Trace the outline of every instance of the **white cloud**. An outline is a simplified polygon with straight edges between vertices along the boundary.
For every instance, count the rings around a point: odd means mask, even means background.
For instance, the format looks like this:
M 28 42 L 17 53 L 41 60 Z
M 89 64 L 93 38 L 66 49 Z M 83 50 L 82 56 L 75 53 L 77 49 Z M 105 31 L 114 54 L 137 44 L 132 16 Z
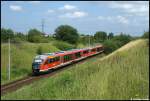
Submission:
M 26 1 L 13 1 L 16 3 L 24 3 Z
M 119 15 L 118 17 L 117 15 L 118 22 L 125 24 L 129 24 L 129 20 L 125 17 Z
M 51 9 L 50 9 L 46 12 L 50 13 L 54 13 L 55 11 Z
M 42 2 L 40 1 L 15 1 L 15 3 L 25 3 L 38 4 Z
M 119 16 L 98 16 L 99 21 L 100 20 L 112 22 L 116 22 L 124 24 L 129 24 L 129 21 L 126 17 L 118 15 Z
M 100 20 L 104 20 L 105 18 L 102 16 L 98 16 L 99 21 Z
M 14 11 L 22 11 L 23 10 L 21 6 L 15 5 L 10 5 L 9 8 Z
M 114 18 L 111 16 L 98 16 L 98 19 L 101 20 L 112 20 Z
M 79 18 L 84 17 L 88 15 L 88 13 L 79 11 L 76 11 L 72 13 L 67 13 L 63 15 L 62 15 L 58 17 L 65 18 Z
M 147 3 L 149 2 L 143 2 L 145 1 L 141 2 L 143 1 L 127 1 L 129 2 L 125 1 L 124 2 L 122 1 L 118 2 L 120 1 L 115 1 L 111 3 L 110 6 L 112 8 L 116 8 L 121 10 L 127 13 L 140 16 L 144 16 L 149 15 L 149 5 Z
M 73 16 L 78 17 L 83 17 L 87 15 L 87 13 L 78 11 L 77 11 L 73 13 Z
M 42 1 L 27 1 L 30 3 L 34 4 L 38 4 Z
M 133 15 L 140 16 L 149 16 L 149 1 L 89 1 L 88 3 L 96 5 L 106 5 L 106 6 L 111 8 L 116 9 L 119 11 L 119 10 L 124 13 L 131 15 L 135 16 Z
M 77 7 L 72 5 L 67 4 L 65 5 L 64 6 L 59 8 L 61 10 L 72 10 L 77 9 Z

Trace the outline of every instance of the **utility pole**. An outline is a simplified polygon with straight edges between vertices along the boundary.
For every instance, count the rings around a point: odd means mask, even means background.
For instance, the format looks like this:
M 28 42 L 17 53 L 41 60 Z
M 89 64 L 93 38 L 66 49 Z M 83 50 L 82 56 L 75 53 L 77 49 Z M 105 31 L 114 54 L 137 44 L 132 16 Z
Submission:
M 89 35 L 89 48 L 90 46 L 90 33 Z
M 43 18 L 42 21 L 42 26 L 41 24 L 42 30 L 43 35 L 44 33 L 44 25 L 45 23 Z
M 8 69 L 8 80 L 10 80 L 10 37 L 8 41 L 9 42 L 9 46 L 8 53 L 9 60 Z

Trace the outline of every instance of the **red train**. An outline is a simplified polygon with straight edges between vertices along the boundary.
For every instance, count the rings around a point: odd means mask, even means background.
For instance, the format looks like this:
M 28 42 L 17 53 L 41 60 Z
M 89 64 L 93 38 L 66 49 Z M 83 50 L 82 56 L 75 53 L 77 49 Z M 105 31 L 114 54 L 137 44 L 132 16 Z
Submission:
M 62 51 L 53 53 L 45 53 L 41 55 L 39 55 L 35 57 L 33 62 L 32 64 L 32 68 L 33 74 L 38 74 L 38 73 L 47 71 L 51 69 L 59 68 L 60 67 L 71 63 L 77 61 L 81 60 L 90 56 L 98 54 L 104 51 L 104 47 L 101 45 L 97 46 L 88 48 L 78 49 L 74 49 L 66 51 Z

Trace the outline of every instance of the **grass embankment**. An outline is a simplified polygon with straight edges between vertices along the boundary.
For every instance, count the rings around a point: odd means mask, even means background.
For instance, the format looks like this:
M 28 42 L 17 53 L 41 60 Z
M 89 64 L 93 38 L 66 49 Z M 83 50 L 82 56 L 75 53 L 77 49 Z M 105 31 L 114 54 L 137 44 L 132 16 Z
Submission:
M 35 82 L 30 85 L 25 86 L 22 88 L 12 93 L 2 96 L 2 99 L 134 99 L 132 98 L 143 99 L 148 98 L 149 94 L 149 48 L 147 42 L 147 40 L 138 40 L 128 44 L 124 47 L 107 56 L 108 57 L 91 59 L 90 61 L 85 62 L 81 64 L 78 64 L 52 77 L 47 79 L 43 79 L 39 81 Z
M 39 47 L 41 47 L 43 52 L 52 52 L 60 50 L 58 49 L 53 45 L 50 43 L 30 43 L 24 42 L 26 43 L 15 44 L 11 44 L 11 53 L 10 51 L 11 55 L 11 79 L 10 81 L 17 79 L 27 75 L 31 73 L 32 71 L 31 65 L 32 65 L 33 58 L 37 55 L 37 51 Z M 8 69 L 7 71 L 8 63 L 8 44 L 1 44 L 1 80 L 2 84 L 8 82 L 9 82 L 8 77 L 7 79 L 7 75 Z
M 25 42 L 15 43 L 11 44 L 11 74 L 11 78 L 12 79 L 8 80 L 8 44 L 1 44 L 1 82 L 2 84 L 7 83 L 14 80 L 21 78 L 28 75 L 29 74 L 31 74 L 32 70 L 31 66 L 32 64 L 33 59 L 37 54 L 39 49 L 41 53 L 50 52 L 55 52 L 61 50 L 68 50 L 74 48 L 75 48 L 75 45 L 74 45 L 61 41 L 54 40 L 50 42 L 52 43 L 33 43 Z M 84 45 L 80 44 L 79 44 L 76 46 L 78 48 L 85 47 Z

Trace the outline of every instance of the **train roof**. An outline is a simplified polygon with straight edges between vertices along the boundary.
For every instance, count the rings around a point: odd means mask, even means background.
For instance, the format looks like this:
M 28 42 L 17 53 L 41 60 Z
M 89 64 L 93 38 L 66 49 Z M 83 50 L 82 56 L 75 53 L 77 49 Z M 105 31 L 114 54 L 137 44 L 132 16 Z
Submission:
M 38 55 L 33 59 L 43 59 L 41 60 L 48 58 L 52 58 L 56 56 L 59 56 L 68 54 L 82 51 L 91 49 L 99 47 L 102 47 L 102 45 L 98 45 L 96 46 L 84 48 L 75 49 L 71 49 L 66 51 L 60 51 L 52 53 L 43 53 L 42 55 Z
M 57 56 L 61 55 L 70 54 L 72 53 L 81 51 L 83 49 L 71 49 L 71 50 L 60 52 L 56 52 L 55 56 L 56 55 Z
M 44 53 L 41 55 L 45 55 L 49 56 L 56 55 L 53 53 Z

